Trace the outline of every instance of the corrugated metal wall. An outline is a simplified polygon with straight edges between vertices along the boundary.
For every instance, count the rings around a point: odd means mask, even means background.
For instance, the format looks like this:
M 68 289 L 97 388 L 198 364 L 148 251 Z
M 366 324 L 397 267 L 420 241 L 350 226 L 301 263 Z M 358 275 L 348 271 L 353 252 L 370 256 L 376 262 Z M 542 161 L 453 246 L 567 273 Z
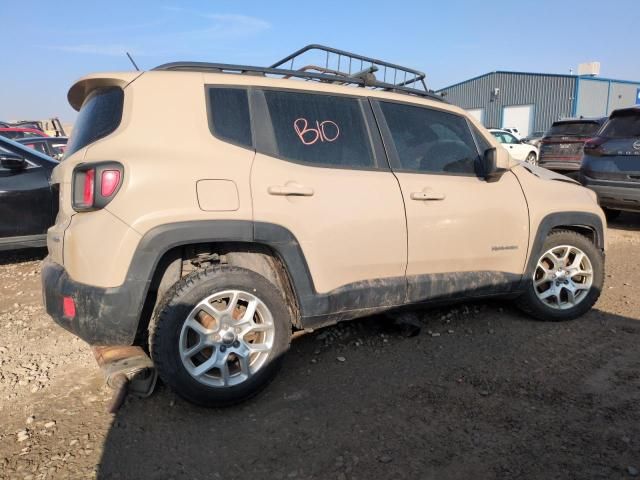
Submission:
M 594 117 L 601 117 L 607 115 L 607 102 L 609 87 L 608 82 L 585 79 L 579 79 L 577 107 L 575 111 L 575 116 Z
M 547 130 L 556 119 L 572 116 L 573 107 L 573 97 L 575 92 L 576 78 L 569 76 L 517 73 L 495 72 L 439 91 L 439 93 L 446 92 L 446 100 L 465 109 L 484 109 L 484 125 L 489 128 L 502 128 L 502 111 L 505 106 L 520 105 L 534 105 L 534 123 L 531 131 Z M 492 92 L 495 88 L 499 88 L 500 92 L 496 98 L 492 98 Z

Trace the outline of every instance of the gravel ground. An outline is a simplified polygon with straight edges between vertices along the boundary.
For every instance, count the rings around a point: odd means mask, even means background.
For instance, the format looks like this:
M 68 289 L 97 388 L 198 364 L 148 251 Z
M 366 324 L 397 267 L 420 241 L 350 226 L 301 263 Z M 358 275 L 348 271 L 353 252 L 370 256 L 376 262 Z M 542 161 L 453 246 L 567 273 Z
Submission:
M 422 327 L 420 333 L 384 317 L 371 317 L 296 338 L 281 374 L 263 395 L 245 404 L 225 410 L 204 410 L 186 403 L 162 386 L 148 400 L 130 397 L 116 416 L 105 412 L 111 395 L 88 347 L 54 324 L 42 311 L 39 282 L 40 261 L 46 253 L 38 249 L 0 256 L 0 478 L 36 479 L 55 478 L 200 478 L 428 479 L 455 478 L 637 478 L 640 467 L 640 273 L 637 263 L 640 246 L 640 215 L 625 214 L 610 229 L 605 290 L 595 309 L 583 318 L 569 323 L 541 323 L 529 319 L 504 302 L 485 302 L 417 312 L 411 319 Z

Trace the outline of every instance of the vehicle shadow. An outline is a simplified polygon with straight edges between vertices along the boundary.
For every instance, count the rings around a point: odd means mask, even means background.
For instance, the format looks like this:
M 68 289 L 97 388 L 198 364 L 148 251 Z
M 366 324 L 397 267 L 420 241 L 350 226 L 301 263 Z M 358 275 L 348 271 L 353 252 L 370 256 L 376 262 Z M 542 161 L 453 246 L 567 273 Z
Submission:
M 640 320 L 594 310 L 578 321 L 563 323 L 539 323 L 500 303 L 481 303 L 420 312 L 421 334 L 411 337 L 380 316 L 331 327 L 296 339 L 276 380 L 259 397 L 235 407 L 209 410 L 193 406 L 163 387 L 148 399 L 129 398 L 114 418 L 104 445 L 98 472 L 99 479 L 132 478 L 260 478 L 375 479 L 404 478 L 564 478 L 625 477 L 625 468 L 639 458 L 640 443 L 633 438 L 640 413 L 640 360 L 636 354 L 640 333 Z
M 617 230 L 636 231 L 640 230 L 640 212 L 621 212 L 620 216 L 616 219 L 608 223 L 609 228 Z
M 45 258 L 47 254 L 47 248 L 28 248 L 26 249 L 8 251 L 0 251 L 0 265 L 5 265 L 17 263 L 21 263 L 39 260 L 41 260 Z

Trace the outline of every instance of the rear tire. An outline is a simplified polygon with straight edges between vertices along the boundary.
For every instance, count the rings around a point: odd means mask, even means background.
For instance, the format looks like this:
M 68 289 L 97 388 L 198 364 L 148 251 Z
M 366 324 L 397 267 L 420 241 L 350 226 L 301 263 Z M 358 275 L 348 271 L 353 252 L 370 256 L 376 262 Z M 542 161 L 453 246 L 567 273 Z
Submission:
M 228 266 L 217 266 L 195 272 L 185 277 L 167 292 L 156 312 L 150 326 L 150 352 L 160 378 L 178 394 L 190 402 L 207 407 L 221 407 L 241 402 L 257 394 L 274 378 L 289 347 L 292 321 L 285 299 L 277 287 L 262 276 L 250 270 Z
M 529 278 L 525 279 L 525 290 L 516 300 L 516 304 L 521 310 L 537 319 L 545 321 L 563 321 L 577 318 L 589 311 L 599 298 L 604 280 L 604 255 L 588 238 L 573 231 L 553 231 L 545 241 L 533 272 L 528 272 Z
M 615 220 L 620 216 L 621 212 L 620 210 L 616 210 L 608 208 L 603 208 L 607 221 L 610 222 Z

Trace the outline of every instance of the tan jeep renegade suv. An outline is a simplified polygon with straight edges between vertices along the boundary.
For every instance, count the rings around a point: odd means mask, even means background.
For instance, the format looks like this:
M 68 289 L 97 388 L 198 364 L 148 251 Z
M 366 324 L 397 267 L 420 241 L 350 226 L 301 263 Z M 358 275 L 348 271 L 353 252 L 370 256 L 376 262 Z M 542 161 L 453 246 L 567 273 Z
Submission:
M 590 310 L 601 292 L 604 273 L 605 220 L 593 194 L 570 179 L 514 160 L 474 118 L 420 86 L 422 73 L 340 51 L 369 67 L 357 73 L 324 67 L 293 69 L 293 55 L 271 68 L 185 62 L 169 64 L 144 72 L 94 74 L 81 79 L 68 91 L 69 102 L 80 113 L 64 160 L 55 170 L 52 182 L 59 187 L 59 214 L 48 234 L 49 255 L 42 272 L 46 309 L 56 322 L 93 345 L 146 345 L 161 379 L 190 401 L 207 406 L 227 405 L 251 397 L 273 378 L 295 330 L 311 329 L 411 304 L 492 296 L 511 297 L 521 309 L 542 320 L 570 320 Z M 414 82 L 380 80 L 382 67 L 410 73 Z M 339 51 L 312 45 L 331 54 Z

